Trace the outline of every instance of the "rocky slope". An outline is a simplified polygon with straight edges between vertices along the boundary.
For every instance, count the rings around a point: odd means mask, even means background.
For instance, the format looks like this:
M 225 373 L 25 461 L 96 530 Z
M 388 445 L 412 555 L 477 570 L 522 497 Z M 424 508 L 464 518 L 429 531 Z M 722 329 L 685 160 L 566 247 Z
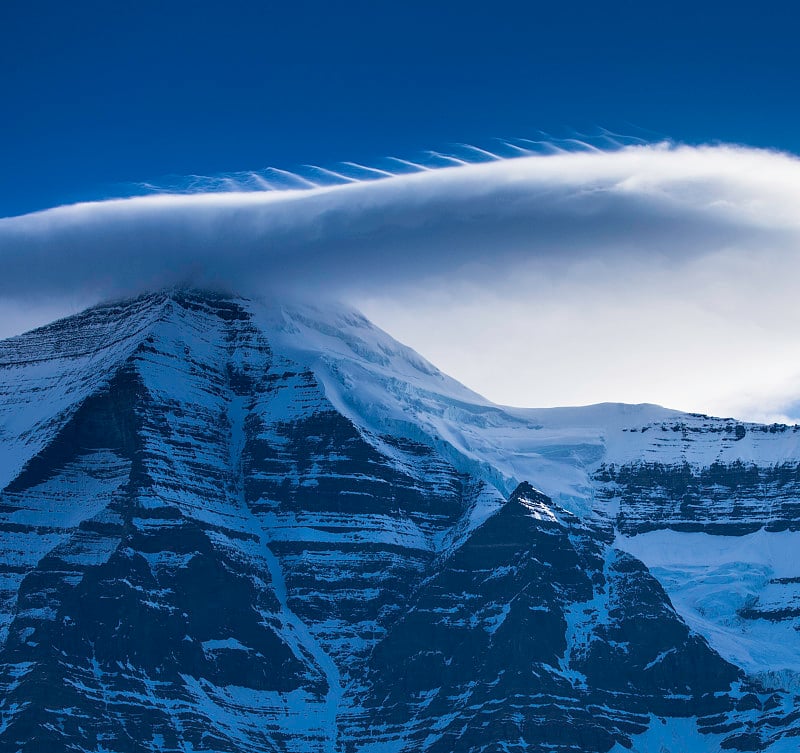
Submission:
M 364 751 L 638 751 L 795 750 L 800 726 L 794 698 L 800 691 L 800 563 L 797 559 L 799 433 L 792 427 L 762 427 L 639 405 L 537 411 L 501 408 L 468 391 L 348 308 L 271 305 L 181 290 L 105 305 L 0 344 L 0 751 Z

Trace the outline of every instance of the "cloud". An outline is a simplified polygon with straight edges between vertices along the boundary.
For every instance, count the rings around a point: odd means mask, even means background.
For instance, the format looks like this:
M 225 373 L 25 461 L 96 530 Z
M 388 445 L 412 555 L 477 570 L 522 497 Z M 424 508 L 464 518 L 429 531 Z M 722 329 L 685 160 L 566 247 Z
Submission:
M 355 301 L 380 324 L 474 388 L 501 402 L 537 405 L 613 400 L 662 402 L 675 407 L 767 418 L 780 415 L 797 401 L 800 384 L 799 316 L 794 287 L 800 271 L 800 160 L 790 155 L 732 146 L 687 147 L 661 144 L 525 157 L 429 170 L 371 181 L 300 190 L 159 195 L 62 207 L 0 221 L 0 299 L 8 306 L 65 305 L 177 284 L 209 286 L 247 293 L 329 295 Z

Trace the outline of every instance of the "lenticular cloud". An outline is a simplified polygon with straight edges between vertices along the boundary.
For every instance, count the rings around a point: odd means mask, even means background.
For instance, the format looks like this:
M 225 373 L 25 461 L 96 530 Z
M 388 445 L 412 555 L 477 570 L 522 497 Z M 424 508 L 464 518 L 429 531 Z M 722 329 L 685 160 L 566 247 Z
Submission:
M 210 287 L 247 294 L 331 296 L 355 302 L 380 324 L 460 379 L 499 402 L 544 406 L 608 400 L 658 402 L 672 407 L 764 419 L 791 419 L 800 413 L 800 349 L 796 346 L 800 309 L 796 304 L 796 282 L 800 277 L 800 160 L 791 155 L 742 147 L 651 144 L 616 149 L 539 154 L 436 168 L 406 163 L 404 167 L 421 169 L 400 175 L 323 171 L 339 181 L 329 186 L 289 179 L 277 190 L 238 190 L 156 195 L 66 206 L 0 221 L 0 304 L 10 313 L 3 336 L 19 330 L 27 310 L 29 323 L 45 319 L 37 300 L 67 312 L 100 298 L 177 285 Z
M 242 290 L 272 286 L 324 289 L 336 292 L 394 286 L 426 280 L 502 276 L 522 267 L 539 267 L 556 276 L 561 268 L 595 259 L 611 265 L 650 256 L 678 264 L 699 256 L 745 247 L 767 252 L 784 249 L 800 230 L 800 161 L 785 155 L 740 147 L 630 146 L 615 151 L 560 153 L 454 166 L 373 180 L 306 189 L 162 195 L 81 204 L 0 220 L 0 293 L 4 297 L 83 292 L 90 295 L 130 293 L 155 286 L 179 284 L 211 285 Z

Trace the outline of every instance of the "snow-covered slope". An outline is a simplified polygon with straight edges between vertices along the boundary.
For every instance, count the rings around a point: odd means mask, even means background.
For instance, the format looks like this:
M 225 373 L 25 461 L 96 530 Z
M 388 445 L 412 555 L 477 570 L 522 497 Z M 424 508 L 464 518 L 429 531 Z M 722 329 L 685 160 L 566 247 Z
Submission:
M 799 434 L 794 427 L 748 425 L 641 405 L 532 410 L 499 407 L 474 394 L 346 307 L 267 303 L 180 290 L 107 305 L 0 344 L 0 750 L 206 751 L 607 750 L 617 746 L 656 751 L 676 729 L 693 729 L 693 750 L 784 748 L 798 728 L 792 708 L 800 685 L 800 566 L 792 556 L 800 512 Z
M 615 543 L 650 565 L 686 619 L 726 657 L 778 687 L 797 688 L 800 681 L 800 558 L 793 555 L 800 543 L 800 427 L 751 424 L 672 411 L 653 405 L 604 404 L 577 408 L 514 409 L 495 406 L 448 377 L 353 312 L 316 311 L 307 308 L 300 312 L 284 310 L 281 322 L 272 321 L 275 345 L 308 363 L 340 410 L 365 430 L 412 437 L 445 452 L 458 468 L 480 477 L 505 496 L 522 481 L 530 481 L 565 508 L 583 516 L 605 519 L 621 532 Z M 493 509 L 491 505 L 475 514 L 478 521 Z

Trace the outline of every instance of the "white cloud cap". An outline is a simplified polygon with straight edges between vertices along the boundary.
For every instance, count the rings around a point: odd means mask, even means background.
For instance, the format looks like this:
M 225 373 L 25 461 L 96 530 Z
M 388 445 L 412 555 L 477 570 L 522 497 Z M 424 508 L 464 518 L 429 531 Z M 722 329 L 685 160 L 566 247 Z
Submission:
M 432 170 L 378 180 L 305 190 L 160 195 L 69 206 L 0 221 L 0 299 L 18 314 L 4 324 L 4 336 L 21 329 L 23 313 L 36 324 L 59 307 L 64 312 L 99 298 L 177 284 L 210 286 L 247 293 L 274 292 L 343 297 L 359 305 L 378 323 L 467 384 L 499 402 L 542 406 L 607 400 L 657 402 L 672 407 L 761 419 L 794 419 L 800 388 L 800 317 L 796 289 L 800 276 L 800 160 L 785 154 L 732 146 L 694 147 L 661 144 L 526 157 Z

